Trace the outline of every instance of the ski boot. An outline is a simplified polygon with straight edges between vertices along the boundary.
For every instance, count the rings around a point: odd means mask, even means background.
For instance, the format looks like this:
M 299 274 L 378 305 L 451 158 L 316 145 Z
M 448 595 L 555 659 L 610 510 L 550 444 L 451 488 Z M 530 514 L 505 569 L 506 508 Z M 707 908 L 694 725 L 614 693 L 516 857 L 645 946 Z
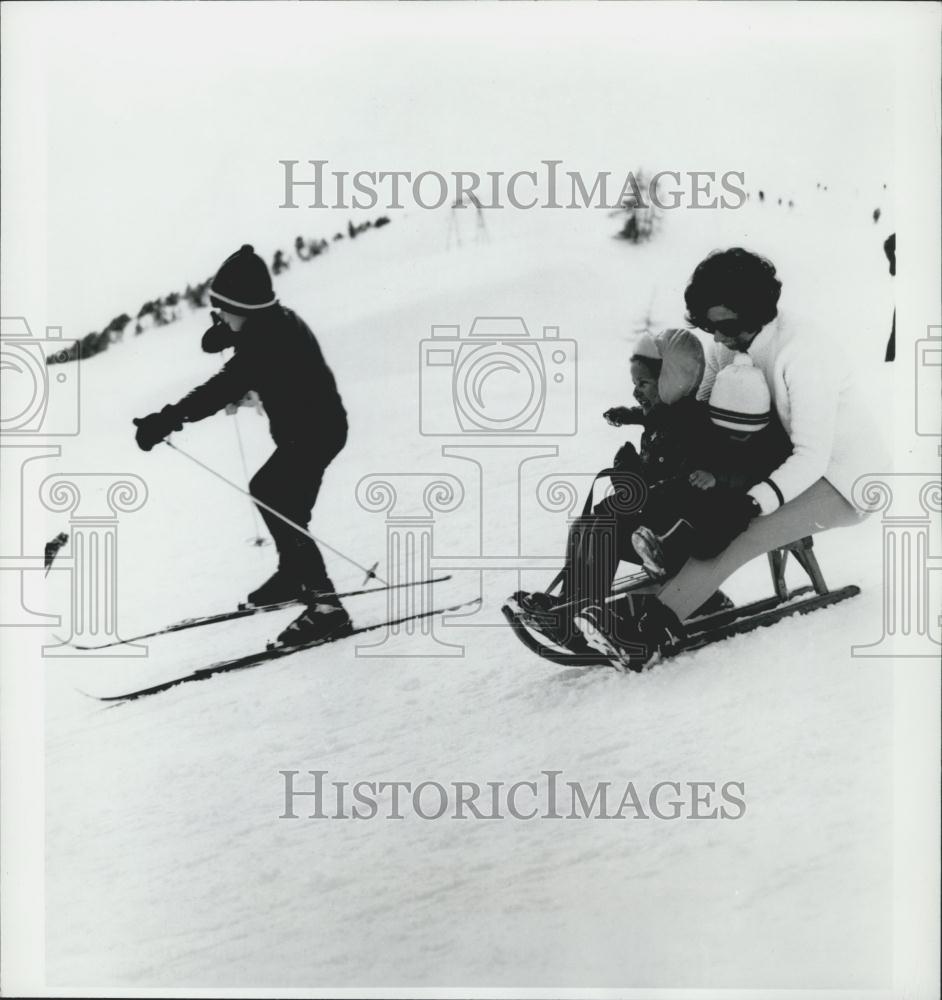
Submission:
M 630 602 L 623 612 L 616 608 L 617 602 L 589 606 L 580 610 L 575 617 L 575 622 L 589 646 L 610 660 L 613 667 L 623 672 L 639 672 L 659 661 L 662 651 L 685 638 L 684 628 L 673 612 L 655 597 L 647 595 Z
M 718 590 L 698 608 L 693 612 L 690 618 L 698 618 L 716 614 L 720 612 L 734 609 L 736 605 L 722 590 Z
M 248 594 L 245 606 L 261 607 L 267 605 L 286 603 L 299 600 L 302 595 L 302 587 L 295 577 L 279 567 L 273 575 L 256 589 Z
M 313 594 L 309 593 L 304 596 L 307 603 L 306 609 L 277 636 L 277 645 L 293 646 L 332 641 L 353 634 L 353 624 L 347 612 L 334 594 Z
M 589 651 L 579 630 L 575 627 L 572 604 L 562 599 L 543 592 L 529 592 L 521 591 L 514 593 L 512 600 L 516 603 L 522 621 L 527 627 L 552 643 L 572 652 L 585 653 Z

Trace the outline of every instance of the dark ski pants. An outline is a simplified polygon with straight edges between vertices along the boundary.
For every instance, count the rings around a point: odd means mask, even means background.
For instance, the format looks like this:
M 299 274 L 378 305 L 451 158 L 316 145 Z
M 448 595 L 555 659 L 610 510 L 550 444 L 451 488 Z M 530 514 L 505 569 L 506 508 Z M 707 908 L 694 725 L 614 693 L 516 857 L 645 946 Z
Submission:
M 669 531 L 681 520 L 688 526 L 675 559 L 681 560 L 691 557 L 706 559 L 716 557 L 740 534 L 747 529 L 750 521 L 739 503 L 741 492 L 718 486 L 703 490 L 687 484 L 677 486 L 663 511 L 654 511 L 645 521 L 645 525 L 661 535 Z
M 334 455 L 324 458 L 311 453 L 310 448 L 280 446 L 252 478 L 249 489 L 252 497 L 273 508 L 302 528 L 308 529 L 311 513 L 319 492 L 326 467 Z M 265 507 L 259 506 L 259 510 L 272 537 L 278 553 L 280 570 L 297 580 L 308 589 L 314 591 L 333 592 L 335 588 L 328 575 L 322 555 L 315 541 L 284 522 Z
M 630 465 L 601 471 L 595 479 L 610 476 L 614 492 L 593 507 L 591 489 L 581 516 L 571 523 L 567 540 L 565 565 L 562 574 L 562 594 L 563 598 L 599 602 L 610 594 L 612 581 L 619 561 L 641 563 L 631 544 L 631 533 L 644 522 L 644 512 L 650 504 L 652 495 L 638 470 Z
M 673 610 L 682 621 L 716 591 L 732 573 L 751 559 L 820 531 L 857 524 L 863 516 L 823 477 L 797 497 L 771 514 L 753 520 L 746 531 L 736 537 L 728 547 L 714 557 L 706 559 L 691 558 L 658 594 L 662 602 Z
M 748 525 L 736 504 L 731 503 L 732 491 L 719 487 L 704 491 L 692 486 L 683 478 L 651 487 L 641 510 L 624 510 L 632 505 L 618 499 L 619 485 L 617 474 L 612 478 L 616 496 L 607 498 L 572 523 L 568 537 L 563 591 L 564 597 L 597 602 L 608 598 L 619 561 L 641 564 L 632 544 L 632 534 L 642 525 L 661 535 L 671 530 L 681 518 L 690 526 L 683 536 L 684 553 L 678 554 L 681 561 L 690 556 L 705 559 L 719 555 Z

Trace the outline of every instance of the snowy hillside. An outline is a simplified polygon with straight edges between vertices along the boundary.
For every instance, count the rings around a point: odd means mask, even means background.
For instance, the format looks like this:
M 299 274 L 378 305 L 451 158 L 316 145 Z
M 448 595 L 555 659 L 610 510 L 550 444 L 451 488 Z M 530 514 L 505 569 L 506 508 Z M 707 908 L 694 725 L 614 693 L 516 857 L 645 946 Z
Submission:
M 110 709 L 83 696 L 139 687 L 263 645 L 292 615 L 284 612 L 152 640 L 147 657 L 47 660 L 47 974 L 50 983 L 165 986 L 520 986 L 879 987 L 890 978 L 891 816 L 876 805 L 892 796 L 892 684 L 886 661 L 851 658 L 850 646 L 877 639 L 881 617 L 881 527 L 877 520 L 821 536 L 815 546 L 829 585 L 859 584 L 862 595 L 837 607 L 713 646 L 637 676 L 553 668 L 528 654 L 506 628 L 450 625 L 437 634 L 466 648 L 463 657 L 358 658 L 350 641 Z M 663 326 L 683 324 L 683 287 L 696 262 L 714 247 L 742 244 L 772 258 L 784 282 L 783 311 L 813 318 L 855 366 L 876 406 L 889 407 L 882 354 L 894 306 L 881 243 L 889 229 L 870 220 L 875 194 L 825 194 L 812 188 L 796 194 L 795 209 L 750 202 L 738 212 L 670 212 L 652 243 L 634 247 L 612 238 L 618 224 L 601 212 L 491 213 L 488 242 L 475 242 L 469 225 L 461 248 L 446 249 L 447 212 L 415 212 L 276 278 L 276 291 L 317 333 L 350 415 L 350 443 L 327 473 L 311 530 L 362 564 L 385 566 L 386 520 L 355 502 L 357 481 L 371 473 L 449 473 L 466 483 L 464 503 L 435 522 L 435 556 L 442 561 L 479 552 L 474 530 L 484 515 L 489 541 L 514 555 L 516 510 L 511 472 L 486 478 L 481 513 L 474 466 L 440 451 L 462 441 L 419 434 L 420 342 L 435 324 L 469 326 L 476 316 L 522 316 L 534 336 L 549 325 L 578 342 L 578 434 L 536 442 L 558 446 L 558 456 L 532 459 L 522 478 L 524 552 L 555 557 L 565 537 L 565 515 L 545 512 L 535 501 L 537 483 L 552 472 L 588 474 L 604 466 L 627 435 L 600 419 L 605 407 L 630 401 L 626 358 L 645 313 Z M 257 529 L 249 502 L 168 447 L 139 452 L 130 421 L 175 400 L 219 366 L 199 348 L 206 310 L 118 345 L 83 365 L 82 433 L 41 470 L 136 473 L 150 493 L 142 510 L 121 517 L 119 536 L 119 632 L 126 636 L 187 616 L 229 608 L 272 571 L 273 548 L 249 544 Z M 309 800 L 297 799 L 299 819 L 284 819 L 284 771 L 312 769 L 339 781 L 529 781 L 558 769 L 562 781 L 634 783 L 643 798 L 657 782 L 742 782 L 746 812 L 737 820 L 424 820 L 407 810 L 403 821 L 307 819 Z M 271 451 L 265 419 L 246 409 L 189 426 L 172 441 L 230 479 L 245 483 L 234 423 L 239 423 L 251 472 Z M 726 590 L 739 602 L 771 592 L 764 560 L 733 577 Z M 478 574 L 459 570 L 435 595 L 448 603 L 480 593 Z M 53 571 L 37 604 L 67 608 L 68 574 Z M 329 570 L 340 589 L 360 586 L 363 573 L 327 552 Z M 380 620 L 384 601 L 372 596 L 349 603 L 356 622 Z M 480 620 L 492 620 L 507 592 L 485 588 Z M 68 526 L 51 514 L 28 529 L 43 540 Z

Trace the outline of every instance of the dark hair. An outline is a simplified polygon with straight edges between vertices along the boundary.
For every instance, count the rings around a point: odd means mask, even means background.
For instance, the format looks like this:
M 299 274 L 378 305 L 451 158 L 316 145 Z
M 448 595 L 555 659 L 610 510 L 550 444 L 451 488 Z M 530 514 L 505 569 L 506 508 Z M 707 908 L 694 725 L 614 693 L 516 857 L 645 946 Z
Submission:
M 629 358 L 629 363 L 637 362 L 645 366 L 648 370 L 652 378 L 657 379 L 659 378 L 663 363 L 661 359 L 643 355 L 634 354 Z
M 714 251 L 698 264 L 685 291 L 688 322 L 702 329 L 707 322 L 706 313 L 711 307 L 723 306 L 736 312 L 748 331 L 759 330 L 775 318 L 782 285 L 776 276 L 776 269 L 769 260 L 737 246 L 724 251 Z

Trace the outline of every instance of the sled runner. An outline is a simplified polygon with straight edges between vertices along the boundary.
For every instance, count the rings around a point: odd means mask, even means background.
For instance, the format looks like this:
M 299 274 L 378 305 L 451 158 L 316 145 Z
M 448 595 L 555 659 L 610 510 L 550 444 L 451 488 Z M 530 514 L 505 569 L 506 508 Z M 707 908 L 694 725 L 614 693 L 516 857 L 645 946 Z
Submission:
M 686 635 L 662 647 L 656 659 L 667 659 L 724 639 L 770 625 L 795 614 L 803 614 L 838 603 L 860 593 L 859 587 L 853 585 L 834 590 L 828 589 L 813 550 L 813 540 L 809 536 L 767 553 L 774 592 L 772 596 L 744 605 L 690 617 L 684 623 Z M 516 595 L 503 606 L 502 611 L 514 633 L 528 649 L 553 663 L 566 666 L 610 666 L 623 672 L 627 667 L 624 658 L 607 656 L 590 648 L 578 631 L 573 629 L 564 645 L 548 636 L 547 618 L 522 607 Z M 646 574 L 638 573 L 615 581 L 612 594 L 607 603 L 633 602 L 635 598 L 656 594 L 662 585 L 652 582 Z M 791 554 L 809 577 L 810 583 L 790 591 L 785 581 L 785 568 Z M 580 602 L 572 602 L 568 605 L 555 605 L 554 612 L 570 606 L 574 617 Z

